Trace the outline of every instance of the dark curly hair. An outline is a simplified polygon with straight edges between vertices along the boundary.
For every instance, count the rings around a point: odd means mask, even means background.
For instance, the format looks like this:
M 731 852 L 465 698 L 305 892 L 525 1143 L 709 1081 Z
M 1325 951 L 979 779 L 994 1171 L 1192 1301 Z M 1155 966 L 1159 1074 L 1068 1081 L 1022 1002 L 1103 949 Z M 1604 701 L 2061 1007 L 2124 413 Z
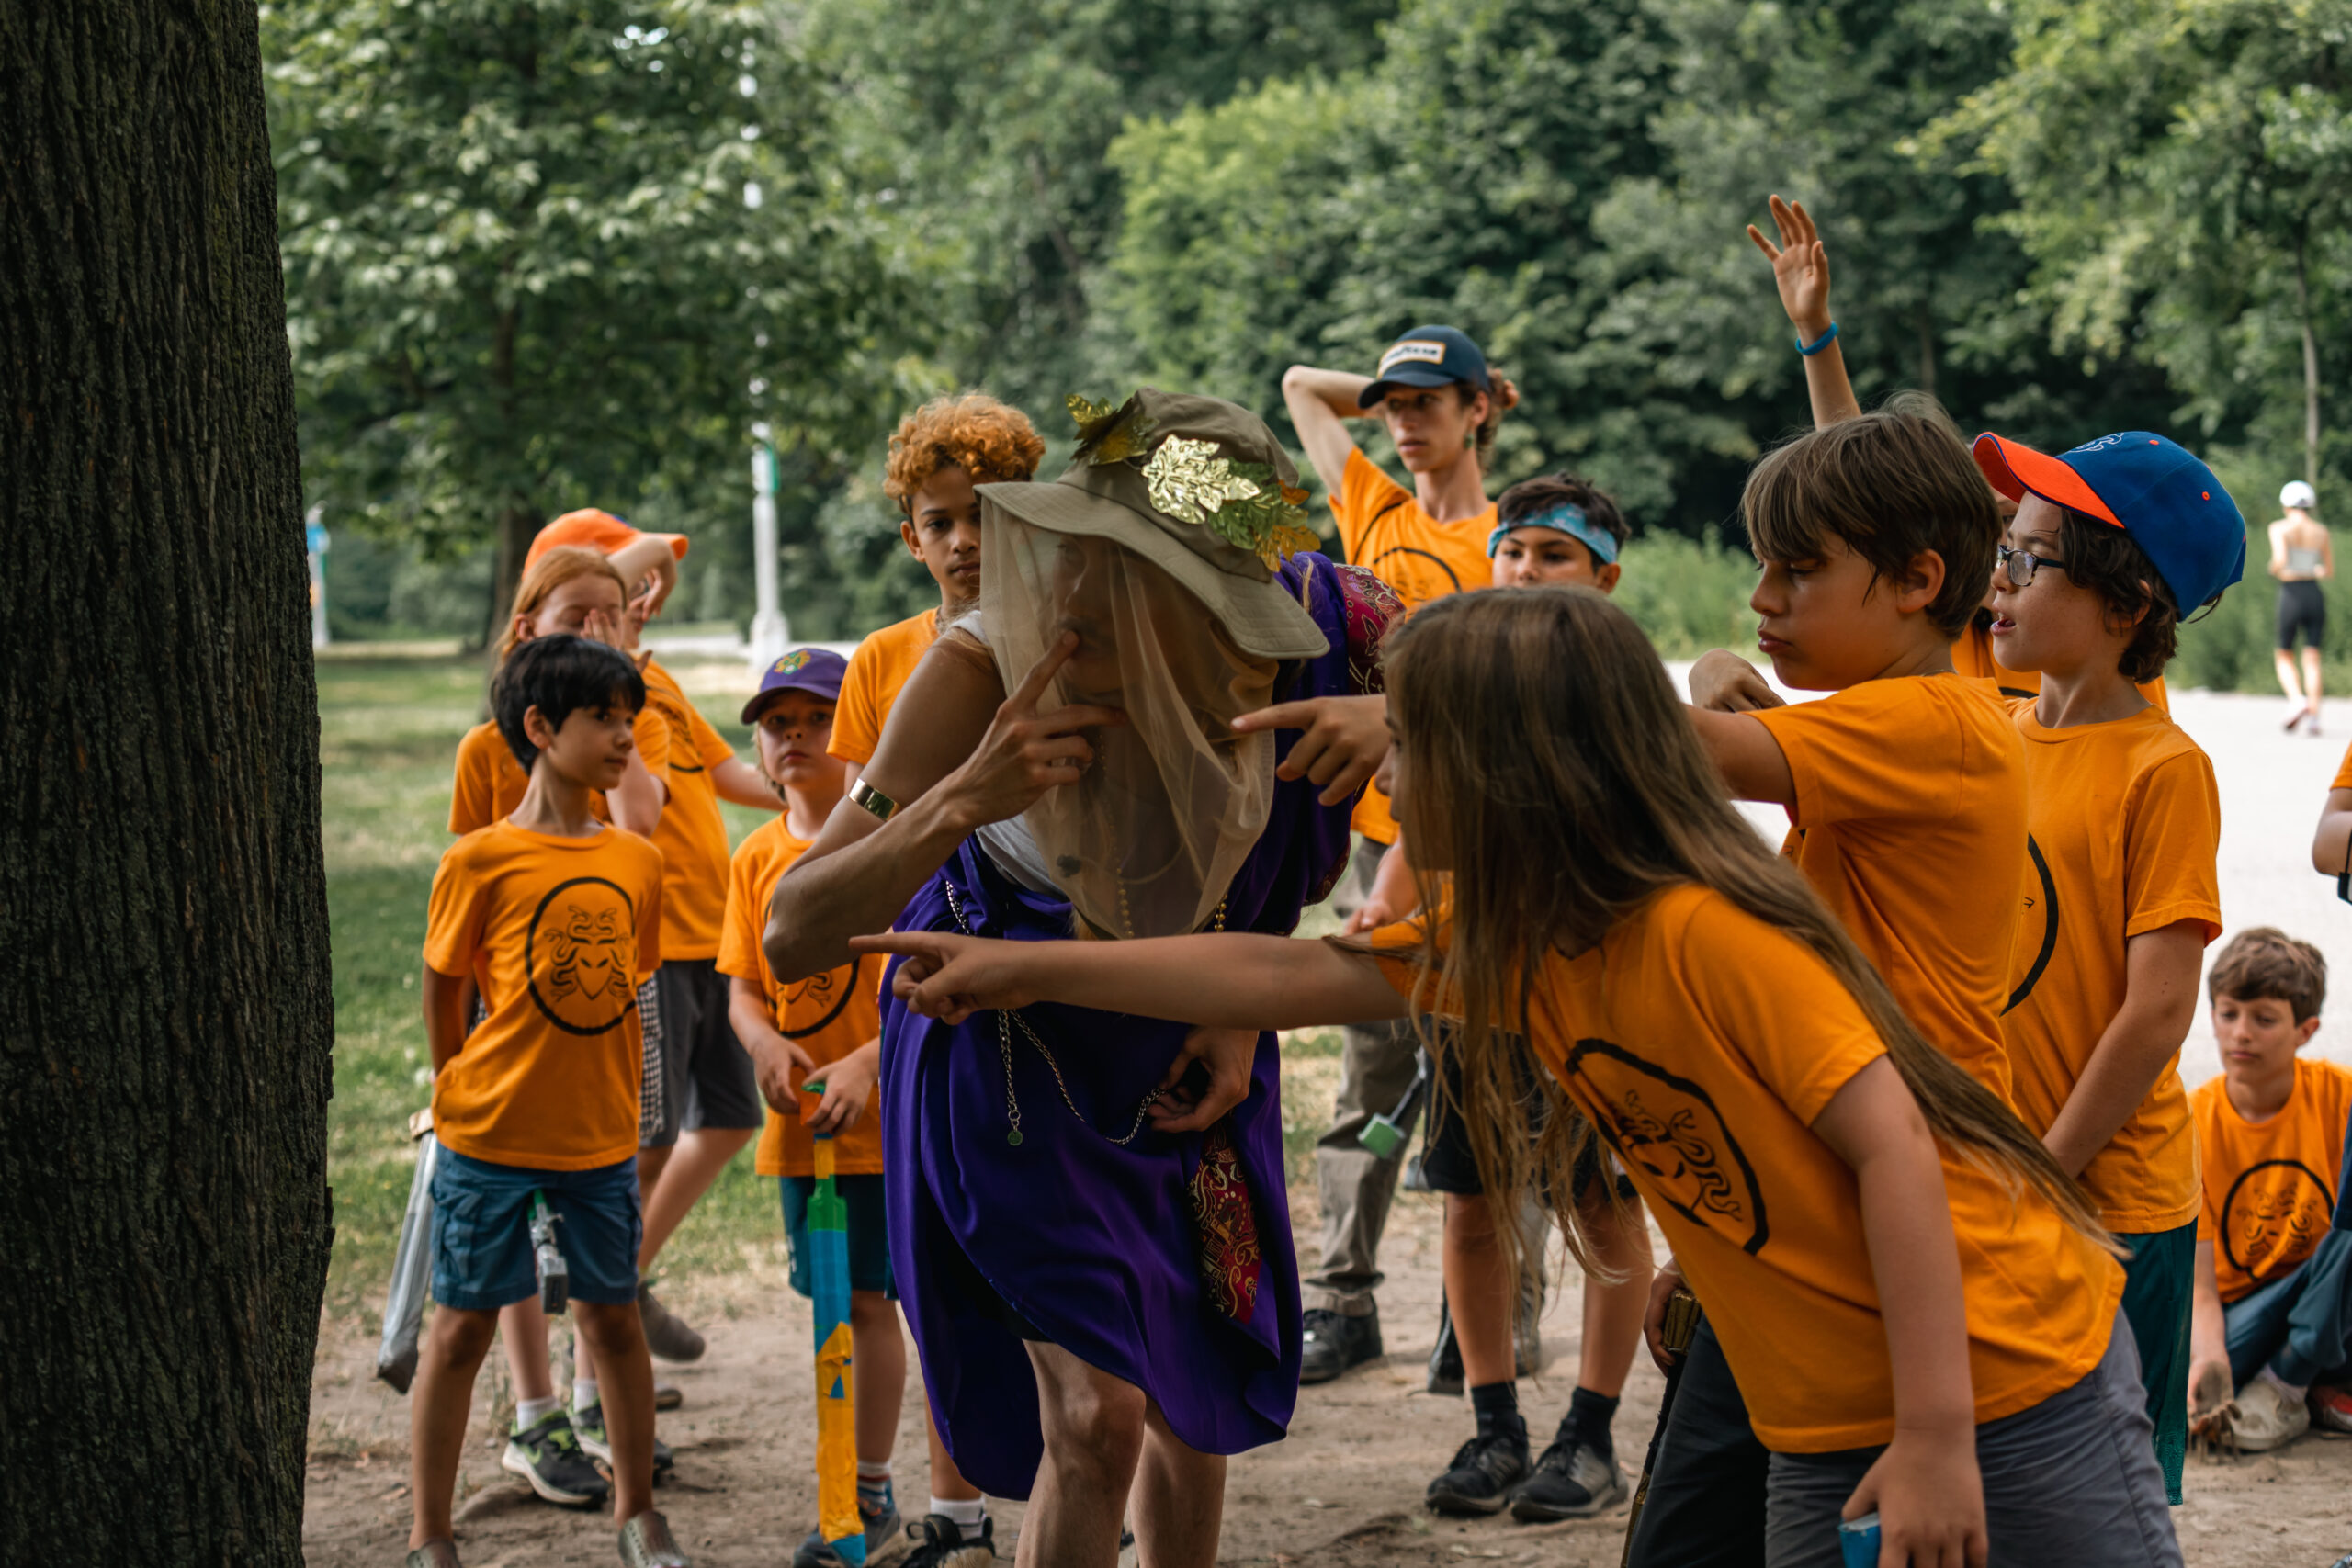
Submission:
M 930 401 L 901 421 L 890 440 L 884 491 L 905 511 L 910 511 L 913 494 L 940 469 L 960 466 L 975 483 L 1031 480 L 1045 454 L 1045 443 L 1023 412 L 982 392 L 968 392 Z

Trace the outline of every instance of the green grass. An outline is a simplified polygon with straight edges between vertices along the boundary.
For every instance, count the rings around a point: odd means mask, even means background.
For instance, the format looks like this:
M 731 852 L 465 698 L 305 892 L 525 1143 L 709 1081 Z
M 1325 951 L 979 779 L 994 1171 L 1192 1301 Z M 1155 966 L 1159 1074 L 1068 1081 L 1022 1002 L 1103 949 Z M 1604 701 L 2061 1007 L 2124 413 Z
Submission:
M 333 948 L 336 1041 L 329 1151 L 337 1231 L 327 1293 L 330 1311 L 364 1315 L 379 1311 L 414 1165 L 406 1119 L 429 1101 L 427 1054 L 416 987 L 430 886 L 447 834 L 452 765 L 458 739 L 481 716 L 482 666 L 477 660 L 337 660 L 319 664 L 323 818 Z M 754 1178 L 748 1148 L 727 1170 L 664 1251 L 660 1269 L 685 1272 L 733 1267 L 751 1250 L 781 1245 L 773 1187 Z M 750 743 L 732 698 L 702 698 L 696 703 L 740 750 Z M 738 840 L 763 818 L 759 812 L 726 807 L 731 840 Z

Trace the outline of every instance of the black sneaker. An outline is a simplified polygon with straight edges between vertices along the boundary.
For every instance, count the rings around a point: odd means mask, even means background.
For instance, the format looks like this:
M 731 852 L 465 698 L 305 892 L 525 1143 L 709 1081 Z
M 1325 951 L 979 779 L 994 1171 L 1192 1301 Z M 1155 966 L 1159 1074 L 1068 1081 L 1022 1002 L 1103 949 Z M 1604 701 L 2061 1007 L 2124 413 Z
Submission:
M 1361 1317 L 1326 1309 L 1307 1309 L 1303 1315 L 1303 1351 L 1299 1382 L 1304 1385 L 1329 1382 L 1356 1365 L 1381 1358 L 1384 1353 L 1376 1307 Z
M 1491 1515 L 1500 1512 L 1510 1500 L 1514 1489 L 1529 1473 L 1529 1455 L 1524 1437 L 1499 1432 L 1474 1437 L 1457 1451 L 1448 1471 L 1430 1483 L 1425 1499 L 1428 1507 L 1443 1514 Z
M 560 1506 L 589 1507 L 609 1499 L 611 1486 L 583 1450 L 576 1437 L 568 1414 L 560 1407 L 528 1428 L 512 1434 L 502 1457 L 501 1468 L 526 1480 L 539 1497 Z
M 1429 1360 L 1426 1385 L 1427 1393 L 1448 1397 L 1460 1397 L 1464 1390 L 1464 1374 L 1458 1341 L 1453 1326 L 1448 1300 L 1441 1294 L 1441 1317 L 1435 1343 Z
M 1511 1517 L 1523 1522 L 1544 1522 L 1592 1517 L 1623 1503 L 1630 1493 L 1612 1455 L 1604 1455 L 1586 1440 L 1563 1438 L 1549 1446 L 1510 1502 Z
M 575 1409 L 571 1414 L 572 1427 L 581 1447 L 591 1457 L 600 1461 L 609 1471 L 612 1461 L 612 1452 L 600 1402 L 596 1404 Z M 674 1469 L 674 1457 L 671 1449 L 656 1436 L 653 1445 L 653 1479 L 657 1483 Z
M 997 1560 L 993 1540 L 993 1518 L 984 1515 L 976 1536 L 967 1536 L 953 1520 L 936 1513 L 906 1527 L 906 1535 L 917 1543 L 899 1568 L 991 1568 Z

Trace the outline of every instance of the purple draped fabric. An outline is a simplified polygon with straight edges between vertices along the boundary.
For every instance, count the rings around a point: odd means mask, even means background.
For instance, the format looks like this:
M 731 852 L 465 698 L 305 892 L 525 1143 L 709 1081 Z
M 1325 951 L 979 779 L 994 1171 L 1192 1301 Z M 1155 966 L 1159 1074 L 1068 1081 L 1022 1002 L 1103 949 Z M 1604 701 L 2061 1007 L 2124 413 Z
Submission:
M 1204 1290 L 1186 1189 L 1200 1158 L 1202 1134 L 1163 1135 L 1147 1122 L 1130 1144 L 1115 1145 L 1183 1043 L 1186 1026 L 1151 1018 L 1038 1003 L 1021 1014 L 1054 1055 L 1061 1079 L 1014 1024 L 1009 1072 L 1021 1113 L 1022 1143 L 1008 1143 L 1006 1057 L 994 1011 L 953 1026 L 910 1013 L 885 987 L 880 1084 L 892 1265 L 939 1427 L 964 1475 L 994 1496 L 1026 1497 L 1043 1451 L 1034 1372 L 1022 1341 L 989 1307 L 980 1280 L 1056 1345 L 1150 1393 L 1178 1438 L 1203 1452 L 1233 1453 L 1282 1438 L 1295 1404 L 1300 1359 L 1300 1288 L 1287 1209 L 1276 1039 L 1261 1035 L 1249 1097 L 1231 1114 L 1231 1135 L 1251 1190 L 1262 1257 L 1256 1312 L 1246 1325 L 1219 1314 Z M 1268 826 L 1227 892 L 1227 930 L 1283 933 L 1328 892 L 1348 857 L 1351 805 L 1319 807 L 1313 784 L 1277 781 Z M 948 886 L 972 934 L 1023 941 L 1070 940 L 1068 902 L 1029 892 L 999 872 L 976 840 L 967 840 L 898 919 L 898 930 L 957 931 Z M 1324 557 L 1302 553 L 1282 570 L 1329 636 L 1331 652 L 1286 670 L 1276 700 L 1349 694 L 1348 630 L 1339 577 Z M 1278 756 L 1297 732 L 1277 733 Z

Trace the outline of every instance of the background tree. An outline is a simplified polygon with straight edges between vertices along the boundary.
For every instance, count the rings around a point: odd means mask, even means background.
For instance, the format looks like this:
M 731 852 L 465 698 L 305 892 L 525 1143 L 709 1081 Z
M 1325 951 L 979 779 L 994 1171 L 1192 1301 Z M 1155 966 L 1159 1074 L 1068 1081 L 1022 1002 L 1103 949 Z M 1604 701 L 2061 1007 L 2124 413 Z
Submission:
M 877 196 L 838 144 L 831 117 L 836 95 L 767 8 L 723 0 L 278 0 L 264 7 L 292 333 L 312 489 L 335 514 L 447 551 L 492 535 L 498 550 L 489 625 L 499 621 L 531 535 L 548 515 L 580 506 L 747 515 L 750 424 L 762 419 L 819 468 L 869 443 L 898 370 L 890 331 L 908 273 Z
M 0 1399 L 0 1508 L 10 1562 L 299 1565 L 309 1388 L 331 1232 L 324 1163 L 331 1032 L 316 706 L 308 643 L 295 418 L 254 11 L 209 0 L 171 9 L 102 0 L 0 6 L 0 523 L 21 548 L 0 587 L 0 752 L 10 796 L 0 817 L 0 1093 L 9 1134 L 0 1144 L 0 1315 L 8 1325 Z

